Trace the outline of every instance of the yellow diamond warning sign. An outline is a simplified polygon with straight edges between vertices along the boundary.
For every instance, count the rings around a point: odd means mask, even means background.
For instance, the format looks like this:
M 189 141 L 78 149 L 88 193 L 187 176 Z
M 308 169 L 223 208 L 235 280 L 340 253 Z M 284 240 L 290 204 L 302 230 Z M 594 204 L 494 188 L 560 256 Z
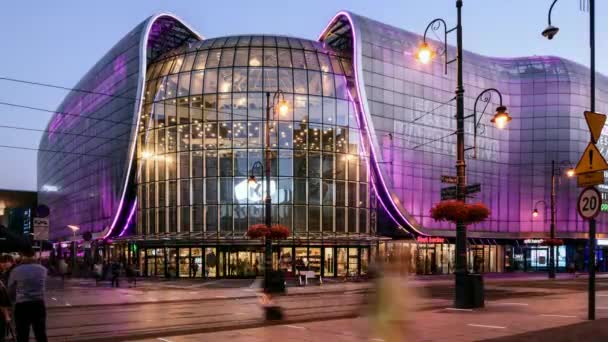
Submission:
M 608 164 L 595 145 L 591 141 L 587 147 L 581 158 L 577 164 L 575 170 L 575 174 L 579 175 L 581 174 L 599 171 L 608 170 Z
M 591 134 L 593 144 L 597 142 L 602 132 L 603 127 L 606 120 L 606 115 L 588 111 L 585 111 L 584 114 L 589 130 Z

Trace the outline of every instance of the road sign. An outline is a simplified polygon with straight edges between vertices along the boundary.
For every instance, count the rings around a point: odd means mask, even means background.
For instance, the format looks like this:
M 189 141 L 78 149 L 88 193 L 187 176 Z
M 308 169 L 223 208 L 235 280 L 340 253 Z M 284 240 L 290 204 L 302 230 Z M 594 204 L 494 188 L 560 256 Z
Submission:
M 477 184 L 468 185 L 466 188 L 466 194 L 468 194 L 477 193 L 481 191 L 481 184 L 477 183 Z
M 39 240 L 48 240 L 49 238 L 49 219 L 47 218 L 34 217 L 33 222 L 33 231 L 36 239 Z
M 457 188 L 456 186 L 452 186 L 450 187 L 442 188 L 441 191 L 441 200 L 445 200 L 456 199 L 457 197 Z
M 599 191 L 594 187 L 586 187 L 580 194 L 578 198 L 577 204 L 577 208 L 580 215 L 585 219 L 591 219 L 596 217 L 600 211 L 601 203 L 601 195 Z
M 575 170 L 575 174 L 579 175 L 581 174 L 594 172 L 599 171 L 608 170 L 608 164 L 596 146 L 596 145 L 591 142 L 590 141 L 587 147 L 581 158 L 577 164 Z
M 441 181 L 442 183 L 453 184 L 457 184 L 458 180 L 457 176 L 453 176 L 443 175 L 441 177 Z
M 600 172 L 587 173 L 583 174 L 577 176 L 577 186 L 580 187 L 587 187 L 602 184 L 604 184 L 604 172 L 600 171 Z
M 444 200 L 457 199 L 458 195 L 457 186 L 449 186 L 451 187 L 442 188 L 441 191 L 441 200 Z M 481 191 L 481 186 L 478 182 L 478 184 L 474 184 L 470 185 L 465 188 L 465 195 L 470 194 L 477 193 Z
M 606 115 L 593 112 L 589 111 L 585 111 L 584 114 L 589 130 L 591 134 L 593 144 L 597 142 L 602 132 L 603 127 L 606 120 Z

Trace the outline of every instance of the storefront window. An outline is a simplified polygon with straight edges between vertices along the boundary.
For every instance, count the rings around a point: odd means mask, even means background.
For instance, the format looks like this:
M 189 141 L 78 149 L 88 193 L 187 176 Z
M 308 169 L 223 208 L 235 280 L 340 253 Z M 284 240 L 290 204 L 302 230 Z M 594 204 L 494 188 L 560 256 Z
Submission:
M 321 248 L 310 248 L 309 251 L 309 263 L 308 267 L 310 271 L 311 270 L 314 271 L 316 275 L 320 275 L 321 271 Z
M 217 257 L 216 248 L 205 248 L 205 277 L 209 278 L 210 277 L 216 277 L 217 275 L 218 258 Z
M 184 278 L 191 277 L 190 270 L 191 270 L 190 261 L 190 252 L 189 248 L 180 248 L 179 251 L 179 277 Z
M 360 251 L 361 271 L 361 275 L 366 275 L 368 271 L 369 261 L 369 249 L 365 248 L 361 248 Z
M 177 249 L 173 248 L 169 249 L 168 248 L 168 252 L 167 273 L 167 277 L 170 278 L 177 278 Z
M 326 247 L 324 250 L 325 255 L 324 258 L 324 276 L 327 277 L 335 276 L 334 263 L 334 251 L 332 247 Z
M 348 251 L 348 275 L 351 276 L 357 276 L 358 274 L 358 248 L 349 248 Z
M 292 265 L 293 261 L 292 252 L 292 248 L 290 247 L 282 247 L 281 250 L 280 254 L 280 258 L 279 269 L 283 272 L 284 272 L 286 276 L 291 276 L 292 274 Z
M 295 250 L 295 263 L 296 271 L 305 270 L 307 270 L 309 265 L 307 253 L 307 248 L 305 247 L 297 247 Z
M 337 276 L 343 277 L 347 276 L 347 249 L 345 248 L 338 248 L 336 249 L 337 253 Z
M 198 277 L 203 277 L 203 269 L 204 271 L 203 264 L 202 249 L 200 248 L 192 248 L 191 250 L 190 267 L 190 271 L 191 277 L 200 278 Z

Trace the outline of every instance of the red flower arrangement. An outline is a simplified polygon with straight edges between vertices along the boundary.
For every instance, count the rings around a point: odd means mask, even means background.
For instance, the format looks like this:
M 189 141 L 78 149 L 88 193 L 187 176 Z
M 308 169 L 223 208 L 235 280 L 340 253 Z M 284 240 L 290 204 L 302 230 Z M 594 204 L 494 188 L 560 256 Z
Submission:
M 458 221 L 462 221 L 466 224 L 471 224 L 484 221 L 490 214 L 490 210 L 482 203 L 467 204 L 456 200 L 449 200 L 445 201 L 442 201 L 436 204 L 430 211 L 431 217 L 437 221 L 448 221 L 454 223 Z
M 264 224 L 254 224 L 248 228 L 247 235 L 248 237 L 253 239 L 262 238 L 268 238 L 277 240 L 282 239 L 286 239 L 290 234 L 289 228 L 283 225 L 278 224 L 272 225 L 270 229 Z
M 270 235 L 270 231 L 269 230 L 265 224 L 255 224 L 251 226 L 250 226 L 247 231 L 247 236 L 250 238 L 255 239 L 260 238 L 264 238 Z
M 542 244 L 548 246 L 559 246 L 564 244 L 564 242 L 562 239 L 556 238 L 552 238 L 554 239 L 548 238 L 550 239 L 544 239 Z
M 273 239 L 285 239 L 289 237 L 290 233 L 290 232 L 289 228 L 283 225 L 277 224 L 276 224 L 271 227 L 270 233 L 270 237 Z

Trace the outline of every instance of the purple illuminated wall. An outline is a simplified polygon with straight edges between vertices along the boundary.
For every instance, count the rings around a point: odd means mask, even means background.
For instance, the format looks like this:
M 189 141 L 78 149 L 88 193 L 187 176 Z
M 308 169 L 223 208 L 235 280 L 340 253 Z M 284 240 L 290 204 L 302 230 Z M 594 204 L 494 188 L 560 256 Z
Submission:
M 359 100 L 362 122 L 372 149 L 372 163 L 379 199 L 397 225 L 421 234 L 454 235 L 454 225 L 434 222 L 429 214 L 430 208 L 440 200 L 440 189 L 446 185 L 440 182 L 441 175 L 455 175 L 455 115 L 454 91 L 456 73 L 452 66 L 444 76 L 442 60 L 423 66 L 414 59 L 414 52 L 422 37 L 418 35 L 346 12 L 340 12 L 322 33 L 320 39 L 333 47 L 351 51 L 355 64 L 354 95 Z M 499 88 L 513 118 L 507 130 L 498 130 L 489 122 L 499 99 L 495 96 L 489 100 L 478 138 L 477 160 L 472 158 L 472 150 L 467 153 L 467 175 L 469 184 L 482 183 L 482 192 L 469 200 L 483 202 L 491 208 L 493 214 L 487 222 L 469 227 L 472 237 L 511 237 L 548 235 L 549 227 L 544 202 L 550 203 L 550 161 L 576 163 L 588 140 L 588 132 L 582 114 L 588 105 L 588 68 L 556 57 L 492 58 L 464 52 L 465 81 L 465 115 L 473 113 L 473 103 L 479 93 L 489 87 Z M 583 237 L 588 227 L 579 219 L 574 205 L 578 191 L 573 180 L 562 177 L 557 184 L 558 201 L 557 228 L 561 237 Z M 600 75 L 598 79 L 598 110 L 605 112 L 608 106 L 604 89 L 608 89 L 608 80 Z M 465 124 L 466 146 L 473 147 L 473 125 L 471 120 Z M 531 212 L 538 201 L 538 209 L 541 215 L 533 220 Z M 608 150 L 608 141 L 600 141 L 600 149 Z M 600 218 L 599 231 L 608 232 Z M 487 103 L 480 102 L 478 112 L 482 111 Z M 454 56 L 454 49 L 449 47 L 449 54 Z
M 132 226 L 135 197 L 135 192 L 131 185 L 134 181 L 135 174 L 133 158 L 146 66 L 149 60 L 179 45 L 202 39 L 199 35 L 171 15 L 160 14 L 149 18 L 137 26 L 112 48 L 80 81 L 66 97 L 48 124 L 47 132 L 41 139 L 38 160 L 38 183 L 40 203 L 48 205 L 51 209 L 50 226 L 50 238 L 54 240 L 68 238 L 72 234 L 66 225 L 78 225 L 81 233 L 89 231 L 97 238 L 103 238 L 125 232 Z

